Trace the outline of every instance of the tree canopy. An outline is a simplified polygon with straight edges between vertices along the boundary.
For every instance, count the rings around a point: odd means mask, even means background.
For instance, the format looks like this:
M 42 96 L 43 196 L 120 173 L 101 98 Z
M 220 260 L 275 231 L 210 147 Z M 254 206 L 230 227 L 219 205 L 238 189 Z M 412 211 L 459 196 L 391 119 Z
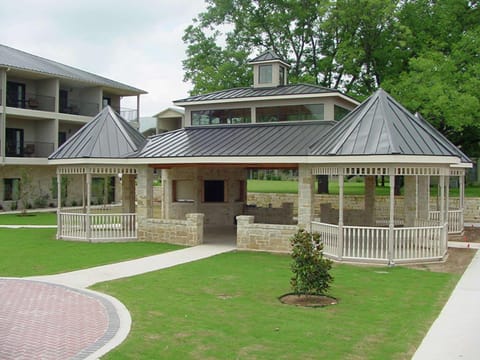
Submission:
M 183 63 L 185 80 L 193 83 L 192 95 L 233 87 L 251 86 L 251 70 L 247 60 L 268 49 L 272 49 L 291 64 L 289 79 L 291 83 L 310 83 L 341 90 L 361 101 L 382 86 L 413 112 L 418 112 L 463 148 L 471 156 L 480 156 L 478 137 L 471 134 L 480 134 L 479 114 L 480 110 L 480 13 L 478 1 L 458 0 L 215 0 L 206 0 L 207 7 L 185 31 L 183 39 L 187 46 L 187 56 Z

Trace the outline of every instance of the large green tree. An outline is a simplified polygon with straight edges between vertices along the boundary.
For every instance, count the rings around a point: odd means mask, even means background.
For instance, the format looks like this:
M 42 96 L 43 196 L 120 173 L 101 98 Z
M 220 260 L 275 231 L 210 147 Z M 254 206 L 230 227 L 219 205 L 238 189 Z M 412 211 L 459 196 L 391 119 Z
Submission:
M 193 82 L 192 94 L 217 90 L 232 86 L 247 86 L 251 84 L 250 70 L 247 64 L 249 56 L 271 48 L 292 65 L 289 76 L 291 82 L 306 82 L 343 90 L 354 95 L 365 96 L 375 90 L 389 73 L 398 72 L 402 66 L 402 40 L 404 36 L 395 16 L 400 0 L 340 0 L 336 1 L 318 0 L 207 0 L 207 10 L 197 16 L 193 24 L 187 28 L 183 39 L 187 45 L 187 58 L 184 62 L 185 80 Z M 392 60 L 386 60 L 386 54 L 390 54 Z
M 413 112 L 418 112 L 472 156 L 480 156 L 478 140 L 480 133 L 480 68 L 479 45 L 480 27 L 480 6 L 478 1 L 457 0 L 206 0 L 207 7 L 185 31 L 183 39 L 187 45 L 187 56 L 183 63 L 185 73 L 184 80 L 193 83 L 192 95 L 233 87 L 251 86 L 251 70 L 247 59 L 271 48 L 291 64 L 289 79 L 291 83 L 306 82 L 341 90 L 361 100 L 382 86 Z

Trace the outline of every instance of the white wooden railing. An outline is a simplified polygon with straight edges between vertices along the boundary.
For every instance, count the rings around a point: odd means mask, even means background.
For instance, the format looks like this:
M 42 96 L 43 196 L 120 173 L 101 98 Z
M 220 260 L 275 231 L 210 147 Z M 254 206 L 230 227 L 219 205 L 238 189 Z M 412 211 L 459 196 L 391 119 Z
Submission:
M 335 225 L 317 222 L 311 222 L 312 230 L 311 228 L 312 233 L 317 233 L 321 234 L 321 240 L 323 244 L 323 248 L 324 254 L 335 257 L 338 255 L 338 245 L 339 247 L 338 238 L 338 225 Z
M 462 232 L 464 228 L 464 222 L 463 209 L 457 209 L 453 210 L 448 210 L 448 234 L 457 234 Z M 440 211 L 429 211 L 429 220 L 440 221 Z
M 389 247 L 390 229 L 383 227 L 344 226 L 341 238 L 339 225 L 328 224 L 315 221 L 311 224 L 311 231 L 319 233 L 324 246 L 324 254 L 332 258 L 356 261 L 375 262 L 402 262 L 426 260 L 442 260 L 446 250 L 446 241 L 443 235 L 443 227 L 433 220 L 424 226 L 414 227 L 401 227 L 393 228 L 393 243 Z
M 362 259 L 388 260 L 388 243 L 389 229 L 384 227 L 371 227 L 349 226 L 343 226 L 343 241 L 344 239 L 343 254 L 343 258 Z
M 64 239 L 86 240 L 93 241 L 118 240 L 129 240 L 137 238 L 136 213 L 126 214 L 98 214 L 70 213 L 60 212 L 58 220 L 58 237 Z

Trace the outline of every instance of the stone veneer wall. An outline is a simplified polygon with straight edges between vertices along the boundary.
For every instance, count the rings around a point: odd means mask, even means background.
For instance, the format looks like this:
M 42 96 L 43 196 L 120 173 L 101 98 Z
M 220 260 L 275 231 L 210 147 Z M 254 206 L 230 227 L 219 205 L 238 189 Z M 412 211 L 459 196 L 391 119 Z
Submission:
M 279 252 L 290 252 L 290 239 L 298 230 L 298 226 L 294 225 L 264 224 L 258 224 L 254 223 L 254 216 L 246 215 L 237 216 L 237 248 L 243 250 L 255 250 Z
M 3 201 L 4 191 L 4 183 L 3 179 L 14 178 L 21 178 L 23 172 L 27 172 L 31 182 L 31 190 L 29 193 L 29 203 L 35 207 L 35 200 L 41 197 L 45 197 L 48 205 L 57 207 L 57 200 L 52 197 L 52 179 L 56 178 L 56 167 L 45 165 L 6 165 L 1 168 L 0 175 L 0 204 L 5 211 L 11 210 L 13 201 Z M 67 176 L 68 180 L 67 199 L 62 199 L 66 202 L 65 206 L 71 206 L 74 201 L 77 205 L 81 205 L 82 189 L 82 176 Z M 16 201 L 19 210 L 22 208 L 22 203 L 20 199 Z
M 138 220 L 138 241 L 145 241 L 162 242 L 182 245 L 193 246 L 198 245 L 203 243 L 203 234 L 204 214 L 193 213 L 195 214 L 186 214 L 186 220 L 158 219 L 139 217 Z
M 274 208 L 281 207 L 283 203 L 293 203 L 293 215 L 296 216 L 298 212 L 298 194 L 257 193 L 248 192 L 247 197 L 247 205 L 255 205 L 258 207 L 270 207 Z M 465 198 L 465 207 L 464 214 L 465 222 L 480 222 L 480 198 Z M 337 195 L 319 194 L 314 194 L 314 217 L 321 216 L 321 204 L 331 204 L 331 207 L 338 210 L 338 199 Z M 344 201 L 345 209 L 356 210 L 363 210 L 364 206 L 364 199 L 363 195 L 346 195 Z M 377 217 L 388 216 L 389 200 L 389 196 L 376 196 L 376 202 L 375 207 Z M 395 198 L 395 209 L 396 217 L 402 217 L 404 213 L 404 199 L 402 195 Z M 436 198 L 430 198 L 430 207 L 432 210 L 437 208 Z M 453 207 L 458 206 L 459 198 L 450 198 L 450 202 Z

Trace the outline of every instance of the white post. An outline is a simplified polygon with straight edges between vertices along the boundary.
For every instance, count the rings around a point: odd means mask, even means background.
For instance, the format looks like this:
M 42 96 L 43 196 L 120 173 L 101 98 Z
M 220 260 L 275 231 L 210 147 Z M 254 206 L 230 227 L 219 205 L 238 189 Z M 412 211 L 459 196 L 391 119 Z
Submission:
M 389 221 L 389 225 L 388 248 L 388 261 L 389 265 L 394 265 L 394 219 L 395 213 L 394 215 L 395 193 L 395 175 L 391 175 L 395 173 L 393 168 L 389 177 L 390 187 L 390 200 Z
M 338 179 L 339 185 L 339 210 L 338 233 L 338 257 L 341 261 L 343 257 L 344 241 L 343 227 L 344 223 L 344 180 L 343 169 L 339 171 Z
M 444 249 L 445 252 L 448 247 L 447 238 L 447 233 L 446 235 L 447 230 L 445 224 L 445 175 L 441 175 L 439 180 L 440 196 L 440 212 L 439 217 L 440 223 L 442 227 L 442 243 L 444 246 L 443 251 Z
M 464 202 L 465 180 L 465 176 L 464 174 L 459 176 L 459 201 L 460 201 L 459 205 L 460 211 L 461 209 L 460 216 L 460 225 L 463 232 L 464 222 Z
M 57 169 L 57 235 L 57 239 L 61 238 L 63 223 L 62 225 L 61 210 L 61 200 L 62 202 L 61 195 L 61 175 L 59 171 L 59 169 Z
M 91 241 L 91 220 L 90 216 L 91 206 L 91 187 L 92 177 L 91 173 L 87 173 L 86 177 L 87 187 L 87 203 L 86 224 L 86 237 L 88 241 Z

